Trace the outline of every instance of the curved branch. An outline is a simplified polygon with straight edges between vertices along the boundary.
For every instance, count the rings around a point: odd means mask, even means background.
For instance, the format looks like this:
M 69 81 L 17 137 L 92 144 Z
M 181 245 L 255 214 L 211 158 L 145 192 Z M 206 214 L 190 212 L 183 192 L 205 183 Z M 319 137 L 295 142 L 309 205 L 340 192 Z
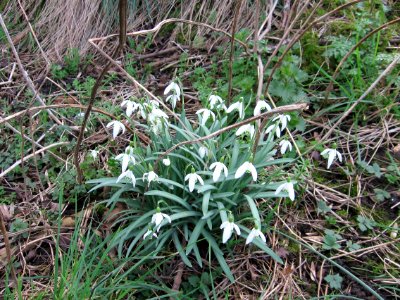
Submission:
M 341 60 L 337 66 L 331 78 L 328 86 L 325 93 L 325 100 L 327 100 L 331 91 L 333 87 L 333 84 L 337 76 L 340 69 L 344 63 L 350 56 L 363 42 L 376 33 L 387 27 L 396 23 L 400 22 L 400 18 L 395 19 L 384 24 L 370 32 L 361 39 L 358 43 L 353 46 Z

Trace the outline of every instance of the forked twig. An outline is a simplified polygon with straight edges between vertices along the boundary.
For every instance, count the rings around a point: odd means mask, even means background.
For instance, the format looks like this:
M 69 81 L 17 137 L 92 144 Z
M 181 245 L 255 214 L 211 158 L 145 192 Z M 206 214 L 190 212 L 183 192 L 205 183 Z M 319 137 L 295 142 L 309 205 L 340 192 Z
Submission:
M 330 136 L 333 131 L 354 109 L 360 102 L 366 98 L 382 79 L 398 64 L 400 60 L 400 56 L 397 56 L 387 67 L 377 78 L 369 87 L 352 105 L 339 119 L 329 130 L 323 137 L 321 141 L 325 140 Z
M 300 103 L 298 104 L 293 104 L 279 107 L 270 111 L 265 112 L 259 115 L 254 116 L 240 122 L 227 126 L 208 135 L 192 140 L 183 141 L 173 146 L 159 156 L 156 161 L 155 165 L 157 165 L 158 161 L 176 149 L 180 147 L 185 145 L 192 144 L 204 141 L 212 138 L 232 129 L 245 125 L 257 120 L 265 118 L 266 119 L 270 116 L 276 114 L 294 111 L 304 110 L 308 108 L 308 103 Z
M 325 100 L 329 99 L 329 94 L 333 87 L 333 84 L 337 76 L 340 69 L 345 62 L 356 49 L 369 38 L 376 33 L 396 23 L 400 22 L 400 18 L 397 18 L 384 24 L 368 33 L 351 48 L 341 60 L 337 66 L 335 70 L 333 75 L 330 78 L 329 84 L 326 90 L 325 95 Z

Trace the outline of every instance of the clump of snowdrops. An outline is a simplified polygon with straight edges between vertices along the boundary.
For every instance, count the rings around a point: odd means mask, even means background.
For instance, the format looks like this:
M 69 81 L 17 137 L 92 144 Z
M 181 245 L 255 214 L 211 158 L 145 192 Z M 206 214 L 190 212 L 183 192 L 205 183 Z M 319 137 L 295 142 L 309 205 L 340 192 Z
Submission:
M 282 261 L 267 245 L 266 228 L 263 217 L 259 210 L 259 199 L 267 199 L 283 197 L 295 201 L 295 180 L 282 169 L 293 160 L 282 156 L 287 152 L 293 151 L 292 143 L 286 138 L 287 127 L 291 115 L 274 115 L 266 128 L 261 128 L 261 135 L 258 145 L 254 147 L 256 133 L 259 129 L 260 121 L 249 123 L 200 142 L 183 145 L 166 154 L 167 150 L 181 142 L 190 141 L 209 135 L 227 126 L 242 121 L 245 116 L 245 100 L 241 99 L 227 107 L 223 99 L 216 95 L 210 95 L 207 106 L 197 111 L 198 122 L 190 122 L 185 113 L 183 99 L 180 87 L 173 81 L 165 90 L 166 100 L 180 119 L 178 120 L 167 114 L 158 101 L 150 100 L 141 101 L 127 100 L 120 103 L 125 112 L 125 117 L 132 125 L 145 131 L 152 141 L 146 148 L 138 143 L 135 138 L 115 159 L 120 162 L 121 172 L 114 178 L 106 178 L 90 181 L 97 184 L 92 190 L 105 186 L 112 186 L 113 193 L 106 205 L 112 205 L 118 202 L 125 202 L 128 209 L 120 219 L 122 226 L 115 236 L 119 254 L 131 255 L 138 253 L 155 256 L 161 251 L 174 246 L 185 264 L 191 267 L 194 260 L 202 267 L 202 259 L 211 259 L 203 256 L 213 254 L 230 280 L 234 280 L 224 257 L 224 244 L 243 243 L 249 247 L 257 247 L 265 251 L 275 260 Z M 112 121 L 107 125 L 111 130 L 114 140 L 125 131 L 125 125 L 119 121 Z M 252 114 L 257 115 L 272 108 L 266 101 L 258 101 Z M 176 112 L 177 102 L 181 102 L 180 114 Z

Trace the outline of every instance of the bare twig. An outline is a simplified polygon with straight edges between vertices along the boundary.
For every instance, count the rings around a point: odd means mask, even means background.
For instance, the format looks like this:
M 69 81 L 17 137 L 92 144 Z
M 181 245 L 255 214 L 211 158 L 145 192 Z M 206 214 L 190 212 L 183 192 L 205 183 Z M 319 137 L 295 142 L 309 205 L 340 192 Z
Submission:
M 18 0 L 18 3 L 20 7 L 26 21 L 28 25 L 34 39 L 43 57 L 46 62 L 47 66 L 48 69 L 51 64 L 50 61 L 42 48 L 41 44 L 39 42 L 27 15 L 23 6 L 20 0 Z
M 155 168 L 157 167 L 158 161 L 176 149 L 180 147 L 185 145 L 192 144 L 204 141 L 219 135 L 225 132 L 233 129 L 250 123 L 257 120 L 269 117 L 270 116 L 276 114 L 307 109 L 308 105 L 307 103 L 302 103 L 298 104 L 295 104 L 283 106 L 276 108 L 256 116 L 254 116 L 242 121 L 228 126 L 214 132 L 206 136 L 201 137 L 193 140 L 189 140 L 181 142 L 176 144 L 160 155 L 155 163 Z
M 26 139 L 31 142 L 35 143 L 36 146 L 40 148 L 44 148 L 44 146 L 43 146 L 38 142 L 25 135 L 22 135 L 20 131 L 15 128 L 10 124 L 7 122 L 5 122 L 5 126 L 11 130 L 15 133 Z M 50 154 L 60 161 L 64 163 L 66 163 L 66 161 L 62 158 L 54 153 L 50 151 L 47 152 Z
M 287 46 L 282 54 L 278 59 L 278 60 L 274 66 L 267 81 L 265 89 L 265 92 L 268 92 L 268 88 L 272 80 L 274 74 L 280 66 L 283 60 L 289 52 L 295 43 L 311 28 L 315 25 L 325 20 L 325 19 L 343 9 L 363 1 L 366 1 L 364 0 L 355 0 L 344 4 L 329 12 L 307 25 L 307 24 L 303 25 L 303 29 L 301 29 L 297 35 L 298 36 L 293 37 L 289 44 Z M 319 4 L 315 6 L 308 19 L 309 20 L 312 15 L 316 12 L 316 9 Z
M 368 88 L 352 105 L 339 119 L 329 130 L 323 137 L 321 140 L 326 140 L 331 134 L 336 127 L 343 122 L 343 121 L 354 109 L 359 103 L 367 97 L 382 79 L 391 72 L 394 67 L 399 63 L 400 57 L 400 56 L 397 56 Z
M 111 66 L 112 66 L 112 62 L 110 60 L 103 69 L 101 73 L 98 77 L 92 89 L 90 97 L 88 106 L 85 112 L 84 118 L 79 133 L 73 155 L 74 159 L 74 164 L 76 168 L 77 174 L 77 181 L 80 185 L 83 181 L 83 174 L 79 162 L 79 152 L 87 122 L 91 111 L 99 88 L 102 80 Z M 113 57 L 122 52 L 126 43 L 126 34 L 127 0 L 120 0 L 119 4 L 120 22 L 119 45 L 112 56 Z
M 231 34 L 221 29 L 217 28 L 214 27 L 205 23 L 197 22 L 189 20 L 176 18 L 170 18 L 165 20 L 164 20 L 151 29 L 142 30 L 129 33 L 127 33 L 127 36 L 131 36 L 146 35 L 150 33 L 158 32 L 163 26 L 168 24 L 171 23 L 184 23 L 193 25 L 202 26 L 210 29 L 214 31 L 222 33 L 230 38 Z M 117 36 L 117 34 L 113 34 L 106 36 L 97 38 L 93 38 L 89 40 L 94 43 L 96 42 L 103 41 L 110 38 Z M 235 41 L 245 48 L 246 53 L 250 55 L 250 51 L 249 48 L 246 43 L 243 42 L 235 38 Z
M 25 161 L 35 156 L 52 148 L 69 144 L 69 142 L 58 142 L 45 147 L 24 157 L 17 161 L 12 165 L 1 173 L 0 174 L 0 178 L 4 177 L 7 174 L 19 165 Z
M 242 0 L 237 0 L 236 3 L 236 8 L 234 13 L 233 24 L 232 22 L 231 41 L 230 53 L 229 64 L 228 87 L 228 104 L 229 106 L 231 102 L 232 90 L 232 79 L 233 67 L 234 47 L 235 35 L 237 23 L 237 19 L 239 14 L 240 8 L 242 4 Z
M 8 262 L 10 267 L 10 271 L 15 284 L 17 284 L 17 279 L 14 267 L 12 262 L 11 245 L 8 237 L 7 230 L 6 230 L 4 218 L 2 210 L 0 208 L 0 229 L 4 239 L 4 241 L 6 252 Z
M 46 105 L 44 100 L 41 98 L 32 81 L 25 70 L 20 59 L 17 51 L 10 36 L 7 28 L 4 22 L 2 15 L 0 13 L 0 24 L 3 29 L 4 32 L 9 43 L 20 70 L 20 71 L 28 86 L 32 91 L 37 101 L 41 103 L 42 105 Z M 48 110 L 49 115 L 57 124 L 62 125 L 62 122 L 55 116 L 51 110 Z
M 13 77 L 16 66 L 16 63 L 13 63 L 12 66 L 12 68 L 9 76 L 7 81 L 0 82 L 0 85 L 4 85 L 8 84 L 12 82 L 12 77 Z
M 368 33 L 351 48 L 341 60 L 337 66 L 331 78 L 330 76 L 330 81 L 325 93 L 325 100 L 329 99 L 329 94 L 333 87 L 333 84 L 337 76 L 340 69 L 345 62 L 356 49 L 370 37 L 383 29 L 399 22 L 400 22 L 400 18 L 397 18 L 384 24 Z

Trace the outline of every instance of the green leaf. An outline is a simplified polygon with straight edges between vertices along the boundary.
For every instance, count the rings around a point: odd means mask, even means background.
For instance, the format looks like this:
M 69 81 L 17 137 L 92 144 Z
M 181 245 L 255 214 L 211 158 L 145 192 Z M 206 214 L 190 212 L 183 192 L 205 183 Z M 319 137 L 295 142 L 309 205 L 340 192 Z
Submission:
M 324 278 L 326 282 L 328 282 L 330 286 L 331 289 L 341 289 L 341 284 L 342 286 L 343 278 L 338 274 L 334 274 L 336 275 L 329 275 Z
M 173 235 L 173 241 L 177 250 L 180 255 L 182 260 L 188 267 L 192 267 L 192 265 L 185 253 L 182 246 L 180 241 L 179 240 L 178 236 L 176 232 L 174 232 Z
M 357 218 L 359 229 L 364 232 L 365 231 L 370 230 L 368 229 L 372 230 L 376 224 L 372 219 L 365 217 L 361 215 L 360 214 Z
M 283 262 L 281 258 L 270 248 L 260 240 L 257 238 L 253 240 L 252 244 L 253 244 L 266 253 L 273 259 L 277 262 L 281 264 L 283 264 Z M 241 225 L 239 225 L 239 226 L 241 230 L 241 236 L 244 236 L 242 237 L 247 238 L 247 237 L 250 232 L 251 231 L 247 228 Z M 245 231 L 246 235 L 243 234 Z
M 187 247 L 186 251 L 186 255 L 189 255 L 191 251 L 196 244 L 202 230 L 206 223 L 206 220 L 199 220 L 196 225 L 193 231 L 190 236 Z
M 189 210 L 192 210 L 190 205 L 187 202 L 181 198 L 175 195 L 164 191 L 158 190 L 152 190 L 147 192 L 143 195 L 148 196 L 155 196 L 163 198 L 166 198 L 176 202 L 182 206 Z
M 204 230 L 202 230 L 202 234 L 206 239 L 209 243 L 213 251 L 213 252 L 217 259 L 223 271 L 231 282 L 234 283 L 235 281 L 230 269 L 223 256 L 223 253 L 219 247 L 215 240 L 209 233 Z
M 209 203 L 211 192 L 209 191 L 207 192 L 203 195 L 202 206 L 202 208 L 203 216 L 207 215 L 209 204 Z
M 244 195 L 247 200 L 252 214 L 254 219 L 255 219 L 255 222 L 257 222 L 258 227 L 261 228 L 261 222 L 259 214 L 258 209 L 254 201 L 250 196 L 246 195 Z
M 328 206 L 325 201 L 319 200 L 317 202 L 317 214 L 323 214 L 323 215 L 331 211 L 331 207 Z
M 323 240 L 323 244 L 322 248 L 326 250 L 336 249 L 340 249 L 340 245 L 338 244 L 337 240 L 342 238 L 342 237 L 331 230 L 325 230 L 325 235 Z

